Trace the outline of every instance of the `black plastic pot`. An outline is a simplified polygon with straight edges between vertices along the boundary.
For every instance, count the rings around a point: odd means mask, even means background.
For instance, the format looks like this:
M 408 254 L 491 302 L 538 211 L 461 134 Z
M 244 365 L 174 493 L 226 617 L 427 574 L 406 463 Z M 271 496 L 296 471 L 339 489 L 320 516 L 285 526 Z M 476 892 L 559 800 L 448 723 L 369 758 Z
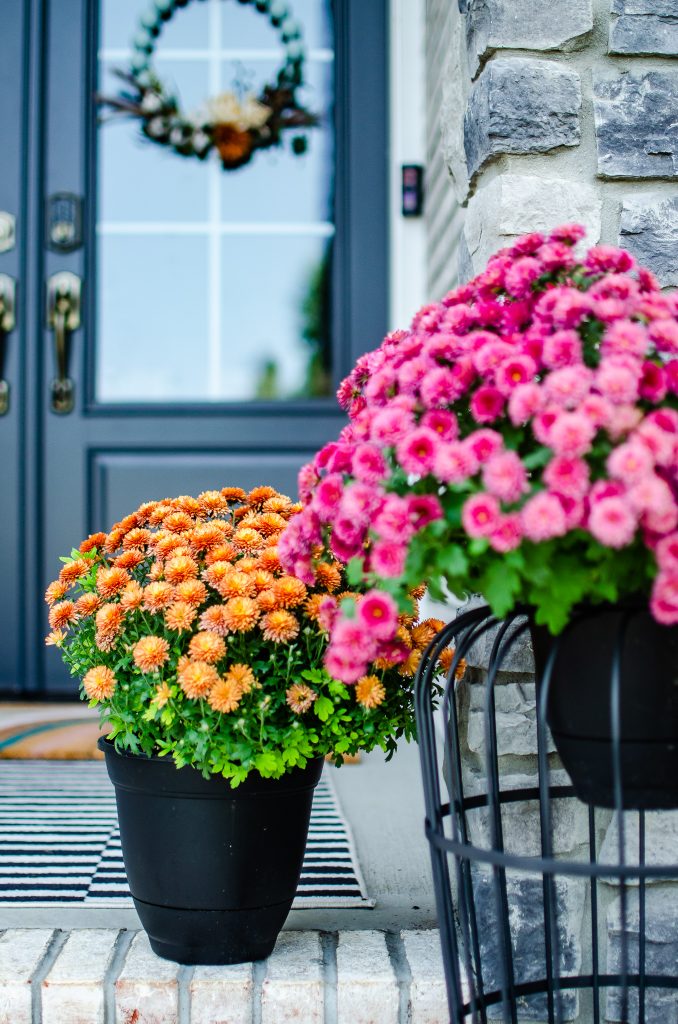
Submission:
M 604 605 L 577 610 L 562 636 L 554 637 L 544 628 L 531 623 L 538 684 L 542 683 L 547 662 L 555 645 L 556 653 L 547 699 L 546 718 L 559 754 L 580 799 L 595 806 L 615 807 L 615 765 L 620 766 L 622 806 L 627 809 L 662 809 L 678 807 L 678 628 L 659 625 L 651 616 L 645 605 Z M 613 663 L 617 651 L 620 669 L 619 706 L 619 744 L 617 750 L 612 727 Z
M 305 848 L 314 790 L 322 772 L 323 758 L 314 759 L 305 769 L 295 768 L 277 781 L 252 775 L 234 791 L 220 775 L 205 780 L 197 770 L 188 767 L 178 770 L 171 759 L 117 753 L 111 743 L 101 738 L 97 746 L 104 752 L 108 771 L 115 788 L 124 863 L 134 903 L 153 950 L 160 956 L 184 964 L 230 964 L 263 959 L 270 954 L 291 907 L 299 880 Z

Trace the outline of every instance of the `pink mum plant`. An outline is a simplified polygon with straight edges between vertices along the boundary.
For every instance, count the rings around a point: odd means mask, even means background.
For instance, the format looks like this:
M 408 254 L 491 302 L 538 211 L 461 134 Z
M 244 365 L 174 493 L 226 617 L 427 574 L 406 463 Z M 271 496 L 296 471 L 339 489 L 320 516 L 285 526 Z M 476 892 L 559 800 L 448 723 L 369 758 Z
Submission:
M 585 234 L 579 225 L 566 225 L 549 235 L 531 234 L 493 256 L 482 274 L 416 314 L 409 330 L 391 333 L 377 350 L 362 357 L 337 394 L 350 419 L 336 443 L 328 444 L 299 475 L 303 511 L 290 523 L 279 545 L 285 567 L 310 584 L 317 561 L 330 555 L 348 563 L 350 582 L 373 594 L 357 617 L 349 606 L 335 619 L 328 656 L 333 672 L 350 682 L 364 671 L 362 650 L 389 660 L 403 656 L 395 639 L 396 609 L 406 610 L 408 590 L 425 581 L 433 594 L 480 592 L 500 617 L 519 604 L 533 608 L 536 621 L 559 633 L 575 604 L 644 597 L 660 624 L 678 624 L 678 294 L 662 294 L 655 277 L 621 249 L 598 244 L 579 261 L 574 246 Z M 376 593 L 389 593 L 395 604 L 378 604 Z

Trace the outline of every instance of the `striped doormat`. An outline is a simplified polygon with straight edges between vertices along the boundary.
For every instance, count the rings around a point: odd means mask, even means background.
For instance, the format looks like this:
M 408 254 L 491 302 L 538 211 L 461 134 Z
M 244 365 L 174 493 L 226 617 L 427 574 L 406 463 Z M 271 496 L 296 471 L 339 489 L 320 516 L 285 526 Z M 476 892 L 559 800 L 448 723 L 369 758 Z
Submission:
M 114 792 L 103 763 L 91 761 L 5 761 L 0 763 L 0 906 L 132 908 L 121 852 Z M 306 853 L 294 909 L 329 907 L 372 907 L 374 902 L 367 897 L 348 826 L 342 815 L 327 770 L 315 793 Z

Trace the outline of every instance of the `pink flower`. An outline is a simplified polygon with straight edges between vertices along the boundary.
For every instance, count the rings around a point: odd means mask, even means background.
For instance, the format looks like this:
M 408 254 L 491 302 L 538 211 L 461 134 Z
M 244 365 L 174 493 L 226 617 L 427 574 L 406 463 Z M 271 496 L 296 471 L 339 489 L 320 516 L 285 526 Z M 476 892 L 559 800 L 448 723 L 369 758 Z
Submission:
M 504 284 L 507 292 L 517 298 L 523 298 L 531 293 L 533 282 L 545 271 L 541 261 L 528 256 L 515 261 L 506 272 Z
M 639 393 L 641 397 L 652 403 L 659 403 L 665 398 L 668 390 L 667 375 L 663 367 L 650 360 L 646 360 L 642 365 L 642 374 L 639 385 Z
M 605 426 L 609 421 L 613 413 L 614 408 L 608 400 L 599 395 L 592 393 L 585 397 L 580 406 L 578 411 L 587 417 L 593 424 L 597 428 Z
M 399 463 L 406 473 L 424 477 L 433 470 L 435 460 L 441 444 L 436 433 L 428 428 L 420 427 L 413 430 L 396 445 L 396 454 Z
M 476 390 L 471 399 L 470 406 L 471 415 L 477 423 L 490 423 L 498 419 L 502 412 L 504 407 L 504 399 L 501 393 L 498 389 L 491 386 L 481 386 Z
M 477 332 L 469 337 L 469 341 L 473 337 L 475 346 L 472 362 L 478 373 L 486 378 L 494 371 L 508 358 L 514 354 L 512 347 L 505 342 L 498 340 L 496 336 L 487 332 Z M 478 347 L 479 342 L 483 343 Z
M 631 440 L 619 446 L 612 451 L 606 463 L 608 472 L 610 476 L 630 485 L 642 479 L 653 471 L 654 465 L 652 457 L 648 449 L 639 442 Z
M 420 425 L 428 428 L 434 431 L 443 440 L 453 440 L 457 438 L 459 431 L 458 421 L 454 413 L 441 409 L 434 409 L 425 413 L 420 420 Z
M 481 428 L 471 433 L 464 439 L 464 443 L 470 451 L 477 462 L 481 464 L 488 460 L 490 457 L 503 449 L 503 438 L 501 434 L 489 428 Z
M 501 512 L 499 504 L 496 498 L 488 494 L 480 493 L 471 496 L 466 501 L 462 509 L 462 525 L 466 533 L 472 537 L 489 537 L 499 526 L 501 522 Z
M 586 295 L 572 287 L 559 286 L 542 296 L 542 300 L 550 295 L 552 306 L 551 318 L 554 326 L 567 329 L 577 327 L 585 317 L 589 314 L 592 300 Z
M 544 393 L 538 383 L 530 382 L 518 386 L 510 395 L 508 407 L 509 418 L 515 426 L 524 424 L 540 410 L 544 403 Z
M 400 408 L 391 405 L 376 412 L 371 422 L 371 439 L 382 447 L 389 447 L 394 445 L 409 433 L 414 424 L 413 416 L 408 412 Z
M 678 624 L 678 573 L 673 572 L 660 572 L 654 582 L 650 606 L 652 614 L 657 621 L 665 625 L 673 625 Z
M 379 512 L 373 521 L 372 525 L 375 533 L 383 540 L 406 542 L 414 532 L 411 521 L 408 503 L 405 498 L 392 494 L 386 497 Z
M 581 363 L 582 359 L 582 342 L 576 330 L 562 330 L 545 337 L 542 353 L 543 362 L 548 368 L 555 369 Z
M 550 236 L 552 240 L 562 241 L 569 245 L 573 245 L 585 236 L 586 230 L 581 224 L 571 223 L 559 227 L 553 230 Z
M 660 570 L 670 570 L 678 574 L 678 533 L 672 533 L 659 541 L 655 550 L 655 556 Z
M 353 618 L 340 617 L 336 620 L 332 631 L 331 644 L 333 649 L 339 651 L 343 648 L 346 652 L 350 652 L 353 658 L 365 658 L 369 660 L 376 650 L 376 638 L 372 635 L 366 623 L 357 616 Z
M 347 541 L 341 538 L 337 533 L 333 531 L 330 538 L 330 548 L 334 556 L 342 563 L 347 564 L 351 559 L 360 555 L 363 553 L 363 546 L 357 535 L 353 540 Z
M 621 405 L 612 405 L 611 410 L 606 426 L 607 431 L 611 437 L 615 440 L 631 432 L 639 424 L 643 417 L 642 411 L 638 406 L 631 404 L 623 404 Z
M 618 354 L 629 354 L 636 357 L 644 356 L 648 347 L 648 337 L 647 330 L 640 324 L 627 319 L 622 319 L 614 322 L 604 332 L 600 350 L 604 356 Z
M 601 362 L 596 374 L 595 383 L 598 390 L 613 403 L 633 403 L 638 397 L 639 375 L 627 362 L 622 361 L 616 357 L 609 357 Z
M 329 633 L 332 628 L 339 614 L 339 609 L 335 600 L 328 595 L 319 603 L 318 610 L 318 621 L 322 629 Z
M 433 495 L 408 495 L 406 498 L 411 525 L 416 532 L 422 529 L 431 522 L 443 518 L 444 513 L 442 507 L 438 498 Z
M 623 496 L 626 492 L 624 487 L 620 482 L 609 480 L 599 480 L 594 483 L 589 492 L 588 499 L 590 506 L 608 498 Z
M 348 684 L 355 683 L 365 673 L 368 661 L 359 650 L 355 654 L 345 647 L 335 648 L 331 646 L 328 650 L 324 661 L 325 667 L 329 675 L 333 678 Z
M 568 531 L 581 527 L 585 519 L 586 510 L 584 501 L 571 495 L 567 495 L 562 493 L 555 493 L 558 499 L 565 515 L 566 527 Z
M 668 362 L 664 368 L 668 390 L 669 389 L 673 395 L 678 395 L 678 359 L 673 359 Z
M 443 483 L 456 483 L 465 481 L 478 471 L 479 465 L 467 443 L 458 441 L 451 441 L 440 445 L 435 462 L 435 475 Z
M 366 443 L 358 445 L 354 452 L 352 460 L 352 471 L 357 480 L 367 484 L 376 484 L 387 475 L 387 466 L 385 458 L 379 448 L 374 445 Z
M 664 466 L 669 466 L 675 461 L 676 453 L 676 439 L 674 435 L 664 430 L 647 416 L 635 432 L 635 437 L 649 450 L 657 464 Z
M 556 495 L 546 492 L 540 492 L 528 500 L 521 511 L 521 526 L 524 536 L 528 539 L 536 543 L 564 535 L 567 529 L 566 518 L 562 505 Z
M 587 463 L 582 459 L 576 457 L 556 456 L 548 464 L 543 472 L 543 479 L 550 489 L 561 495 L 578 499 L 583 498 L 589 487 L 589 468 Z
M 444 367 L 437 367 L 428 370 L 421 383 L 419 390 L 423 404 L 428 408 L 447 406 L 462 395 L 465 389 L 458 377 L 451 369 Z
M 401 366 L 398 373 L 398 382 L 400 391 L 407 393 L 414 394 L 428 374 L 431 368 L 429 360 L 423 357 L 419 357 L 408 361 Z
M 398 542 L 385 540 L 375 542 L 370 549 L 370 569 L 379 576 L 385 578 L 392 578 L 401 576 L 404 570 L 407 553 L 406 545 Z
M 299 470 L 298 479 L 298 490 L 300 500 L 306 505 L 311 499 L 314 487 L 318 484 L 319 479 L 313 463 L 307 463 Z
M 575 258 L 570 246 L 563 242 L 559 241 L 549 241 L 540 247 L 537 253 L 538 257 L 546 269 L 551 272 L 561 269 L 569 269 L 575 265 Z
M 559 411 L 553 408 L 548 408 L 537 412 L 534 417 L 532 423 L 532 430 L 536 439 L 542 444 L 546 445 L 550 444 L 551 433 L 554 425 L 560 414 Z
M 548 444 L 558 455 L 569 456 L 578 456 L 586 454 L 589 450 L 596 433 L 595 427 L 587 417 L 578 412 L 563 412 L 558 415 L 550 430 Z
M 364 595 L 357 605 L 357 619 L 360 624 L 365 627 L 372 637 L 381 640 L 388 640 L 392 638 L 398 626 L 398 609 L 395 601 L 389 594 L 375 590 L 371 590 Z
M 497 388 L 503 395 L 508 396 L 519 386 L 531 382 L 536 373 L 537 368 L 533 359 L 526 355 L 517 355 L 510 358 L 501 363 L 497 370 L 495 379 Z
M 610 245 L 602 244 L 589 249 L 585 258 L 585 266 L 591 271 L 598 273 L 607 271 L 618 272 L 625 272 L 633 268 L 635 264 L 634 258 L 626 251 Z
M 502 516 L 499 524 L 489 537 L 490 545 L 496 552 L 504 553 L 510 551 L 518 547 L 522 540 L 520 513 L 514 512 Z
M 324 477 L 316 488 L 313 505 L 321 521 L 328 522 L 332 519 L 342 497 L 344 485 L 342 476 L 338 473 L 333 473 Z
M 673 319 L 659 319 L 654 321 L 650 324 L 649 331 L 650 337 L 655 344 L 658 351 L 673 354 L 678 354 L 678 322 Z
M 567 408 L 575 408 L 589 392 L 593 376 L 592 371 L 582 364 L 577 366 L 569 366 L 554 370 L 545 378 L 544 389 L 547 397 L 552 403 Z
M 363 525 L 367 524 L 383 500 L 383 492 L 379 489 L 364 483 L 359 482 L 350 485 L 345 488 L 340 507 L 342 514 L 351 518 L 358 524 Z
M 588 519 L 588 528 L 593 537 L 606 547 L 619 548 L 626 546 L 633 540 L 637 526 L 637 520 L 629 504 L 620 497 L 610 497 L 596 503 L 591 508 Z
M 674 499 L 669 485 L 657 475 L 651 474 L 643 477 L 631 487 L 628 493 L 628 500 L 634 510 L 640 514 L 647 514 L 654 511 L 661 514 L 669 513 L 674 507 Z
M 510 503 L 517 501 L 523 494 L 529 491 L 526 470 L 520 458 L 516 452 L 508 450 L 493 456 L 484 466 L 482 476 L 484 486 L 488 492 L 503 501 Z

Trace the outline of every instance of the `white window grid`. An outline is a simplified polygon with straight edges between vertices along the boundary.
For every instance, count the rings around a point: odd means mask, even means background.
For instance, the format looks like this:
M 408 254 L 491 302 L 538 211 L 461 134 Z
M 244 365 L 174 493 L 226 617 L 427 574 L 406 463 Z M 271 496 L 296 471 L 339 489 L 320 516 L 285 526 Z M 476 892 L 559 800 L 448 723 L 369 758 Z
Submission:
M 221 185 L 223 172 L 215 159 L 208 159 L 205 166 L 208 184 L 208 211 L 206 220 L 197 222 L 155 221 L 99 221 L 96 226 L 97 236 L 184 235 L 208 237 L 208 341 L 206 365 L 206 399 L 214 401 L 221 398 L 220 388 L 223 366 L 221 300 L 222 256 L 221 239 L 225 236 L 266 236 L 277 235 L 333 238 L 336 226 L 329 221 L 289 222 L 222 222 Z M 167 48 L 157 51 L 154 56 L 156 61 L 205 61 L 208 65 L 209 94 L 216 95 L 221 91 L 221 72 L 223 61 L 282 60 L 283 50 L 274 48 L 226 48 L 216 45 L 203 48 Z M 208 36 L 210 40 L 221 40 L 222 18 L 221 0 L 209 0 Z M 124 63 L 129 57 L 129 48 L 102 48 L 98 54 L 99 63 Z M 309 62 L 332 63 L 335 52 L 326 48 L 310 48 L 306 58 Z

